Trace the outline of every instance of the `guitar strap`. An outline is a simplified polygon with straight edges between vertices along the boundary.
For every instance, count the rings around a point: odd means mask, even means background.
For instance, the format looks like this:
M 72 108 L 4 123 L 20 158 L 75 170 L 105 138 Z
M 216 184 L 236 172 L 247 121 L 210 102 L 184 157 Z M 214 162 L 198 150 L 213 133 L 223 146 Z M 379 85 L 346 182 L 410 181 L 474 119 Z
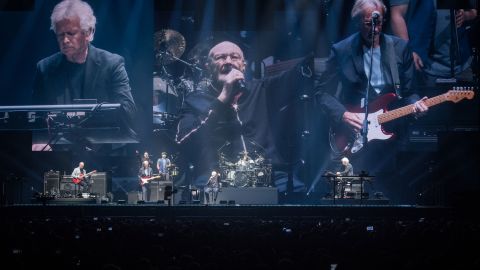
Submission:
M 399 77 L 398 68 L 396 63 L 394 46 L 393 45 L 393 40 L 390 36 L 386 35 L 384 35 L 386 44 L 386 53 L 388 57 L 388 60 L 393 81 L 395 91 L 395 95 L 396 93 L 398 99 L 402 98 L 400 90 L 401 88 Z

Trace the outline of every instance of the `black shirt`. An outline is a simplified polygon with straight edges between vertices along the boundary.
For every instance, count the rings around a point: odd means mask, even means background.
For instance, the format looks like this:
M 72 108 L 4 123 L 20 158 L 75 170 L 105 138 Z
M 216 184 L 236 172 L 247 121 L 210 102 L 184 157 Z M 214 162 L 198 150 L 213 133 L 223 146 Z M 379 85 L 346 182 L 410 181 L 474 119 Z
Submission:
M 64 58 L 64 64 L 67 77 L 66 81 L 65 92 L 65 99 L 64 104 L 72 104 L 75 99 L 84 99 L 84 94 L 83 87 L 84 89 L 85 69 L 85 63 L 77 64 L 79 63 L 73 63 L 68 61 Z
M 297 96 L 301 88 L 300 83 L 304 78 L 300 70 L 301 64 L 306 63 L 306 58 L 293 68 L 271 77 L 247 82 L 247 88 L 238 100 L 238 120 L 237 113 L 231 104 L 224 104 L 217 99 L 220 92 L 211 85 L 204 86 L 188 95 L 183 105 L 177 133 L 176 142 L 184 146 L 183 151 L 185 155 L 194 166 L 197 175 L 203 175 L 210 174 L 211 170 L 218 167 L 218 159 L 220 152 L 233 162 L 238 158 L 239 152 L 243 150 L 242 133 L 247 150 L 251 155 L 255 153 L 260 154 L 267 158 L 267 162 L 275 164 L 284 163 L 285 155 L 281 146 L 287 144 L 289 122 L 286 118 L 295 96 Z M 208 175 L 203 181 L 208 181 Z

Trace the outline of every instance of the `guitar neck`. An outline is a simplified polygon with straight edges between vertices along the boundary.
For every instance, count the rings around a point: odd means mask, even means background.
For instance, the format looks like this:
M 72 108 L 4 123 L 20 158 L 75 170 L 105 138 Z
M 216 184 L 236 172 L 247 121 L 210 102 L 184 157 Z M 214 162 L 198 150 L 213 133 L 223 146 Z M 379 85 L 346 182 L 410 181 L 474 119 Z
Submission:
M 415 112 L 414 107 L 415 109 L 415 104 L 409 104 L 411 105 L 404 106 L 384 113 L 378 116 L 378 123 L 383 124 L 396 119 L 406 116 Z M 425 100 L 424 102 L 427 107 L 431 107 L 437 105 L 446 101 L 448 101 L 447 97 L 448 93 L 444 93 L 444 94 L 439 95 Z

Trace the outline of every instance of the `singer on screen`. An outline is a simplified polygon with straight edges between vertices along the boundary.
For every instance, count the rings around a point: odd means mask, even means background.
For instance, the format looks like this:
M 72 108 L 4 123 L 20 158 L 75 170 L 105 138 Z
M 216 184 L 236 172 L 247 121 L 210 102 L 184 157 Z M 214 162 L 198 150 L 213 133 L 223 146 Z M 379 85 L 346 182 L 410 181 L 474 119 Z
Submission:
M 302 67 L 307 65 L 308 59 L 303 59 L 291 68 L 272 76 L 268 76 L 261 79 L 246 80 L 247 62 L 243 50 L 235 43 L 228 41 L 221 41 L 213 44 L 209 50 L 205 67 L 207 73 L 208 83 L 201 85 L 186 98 L 181 111 L 181 115 L 176 136 L 176 142 L 184 146 L 183 151 L 188 158 L 195 175 L 195 185 L 204 186 L 207 182 L 210 175 L 211 168 L 217 168 L 219 164 L 219 154 L 232 162 L 236 161 L 240 152 L 249 155 L 253 160 L 259 156 L 266 157 L 267 162 L 274 165 L 285 162 L 284 149 L 276 147 L 289 135 L 288 121 L 282 121 L 283 117 L 287 117 L 292 110 L 291 102 L 300 95 L 301 83 L 308 80 L 302 73 Z

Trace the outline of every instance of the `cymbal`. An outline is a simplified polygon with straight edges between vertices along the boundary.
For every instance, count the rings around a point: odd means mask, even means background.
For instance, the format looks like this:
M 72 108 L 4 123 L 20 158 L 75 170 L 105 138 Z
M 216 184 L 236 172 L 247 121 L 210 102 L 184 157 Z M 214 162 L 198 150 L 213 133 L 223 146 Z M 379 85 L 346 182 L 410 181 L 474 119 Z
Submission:
M 190 61 L 195 64 L 202 66 L 204 65 L 208 57 L 209 52 L 212 47 L 211 41 L 207 40 L 197 44 L 188 52 L 187 57 L 188 61 Z
M 161 66 L 170 64 L 176 61 L 176 59 L 181 57 L 185 50 L 186 45 L 185 38 L 178 32 L 174 30 L 168 29 L 164 29 L 154 33 L 154 41 L 155 63 L 156 65 Z

